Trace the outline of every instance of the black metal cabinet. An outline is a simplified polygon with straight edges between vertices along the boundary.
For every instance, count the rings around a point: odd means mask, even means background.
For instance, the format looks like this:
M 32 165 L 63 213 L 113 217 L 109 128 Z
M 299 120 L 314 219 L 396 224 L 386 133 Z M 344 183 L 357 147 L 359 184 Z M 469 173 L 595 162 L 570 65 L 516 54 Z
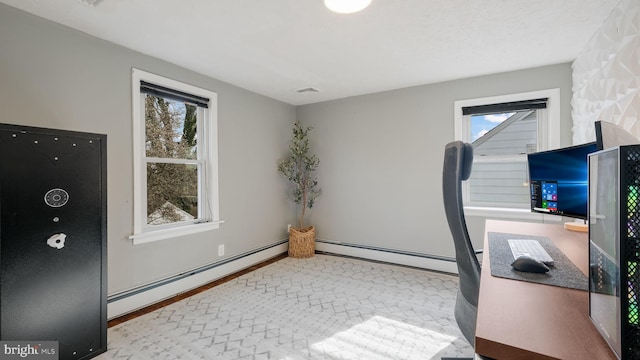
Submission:
M 59 341 L 59 359 L 88 359 L 106 350 L 106 135 L 0 124 L 0 339 L 10 341 Z

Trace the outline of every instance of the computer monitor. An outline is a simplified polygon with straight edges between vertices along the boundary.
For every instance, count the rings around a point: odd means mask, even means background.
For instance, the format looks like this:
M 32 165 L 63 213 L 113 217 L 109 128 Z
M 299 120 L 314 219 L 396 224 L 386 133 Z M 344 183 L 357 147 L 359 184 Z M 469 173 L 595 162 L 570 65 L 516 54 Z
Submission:
M 587 208 L 588 198 L 588 154 L 597 151 L 596 142 L 546 151 L 528 154 L 529 183 L 530 189 L 531 211 L 541 213 L 572 217 L 586 220 L 588 216 Z
M 640 140 L 634 136 L 622 127 L 613 123 L 602 121 L 596 121 L 595 125 L 596 143 L 599 150 L 607 149 L 618 146 L 627 145 L 640 144 Z

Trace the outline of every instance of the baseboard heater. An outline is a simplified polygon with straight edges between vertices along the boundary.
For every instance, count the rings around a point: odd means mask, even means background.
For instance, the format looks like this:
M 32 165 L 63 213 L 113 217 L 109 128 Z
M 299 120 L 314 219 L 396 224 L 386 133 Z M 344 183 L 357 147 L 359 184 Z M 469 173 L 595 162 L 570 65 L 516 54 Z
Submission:
M 107 299 L 108 307 L 108 318 L 111 319 L 153 304 L 184 292 L 188 291 L 236 272 L 243 270 L 256 264 L 279 255 L 287 251 L 288 240 L 282 240 L 276 243 L 259 248 L 204 266 L 118 293 L 110 295 Z
M 356 244 L 330 241 L 328 240 L 316 239 L 316 250 L 323 252 L 336 254 L 389 263 L 414 267 L 448 273 L 457 274 L 457 267 L 455 258 L 436 255 L 432 255 L 400 250 L 376 247 Z

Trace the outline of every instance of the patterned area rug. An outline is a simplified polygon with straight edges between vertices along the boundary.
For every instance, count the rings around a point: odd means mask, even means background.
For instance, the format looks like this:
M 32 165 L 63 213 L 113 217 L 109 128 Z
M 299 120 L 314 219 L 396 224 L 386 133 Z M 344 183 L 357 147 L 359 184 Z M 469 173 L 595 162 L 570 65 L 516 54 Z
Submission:
M 326 255 L 316 255 L 308 259 L 286 258 L 209 290 L 109 329 L 108 334 L 108 351 L 95 359 L 281 359 L 285 360 L 304 359 L 438 359 L 442 356 L 470 356 L 473 352 L 457 328 L 453 315 L 457 277 L 410 268 Z

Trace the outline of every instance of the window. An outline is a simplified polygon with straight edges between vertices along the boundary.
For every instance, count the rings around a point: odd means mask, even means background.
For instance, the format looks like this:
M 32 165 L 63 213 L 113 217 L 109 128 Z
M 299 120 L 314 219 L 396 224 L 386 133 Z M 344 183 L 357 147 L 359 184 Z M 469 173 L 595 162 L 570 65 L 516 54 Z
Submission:
M 217 139 L 216 93 L 139 70 L 134 68 L 132 72 L 134 157 L 134 233 L 131 237 L 136 244 L 184 235 L 218 228 L 220 222 L 218 218 Z
M 559 146 L 559 89 L 463 101 L 455 101 L 456 129 L 456 139 L 472 143 L 474 147 L 474 159 L 472 175 L 464 185 L 465 205 L 472 207 L 529 210 L 530 202 L 527 167 L 527 153 L 541 151 Z

